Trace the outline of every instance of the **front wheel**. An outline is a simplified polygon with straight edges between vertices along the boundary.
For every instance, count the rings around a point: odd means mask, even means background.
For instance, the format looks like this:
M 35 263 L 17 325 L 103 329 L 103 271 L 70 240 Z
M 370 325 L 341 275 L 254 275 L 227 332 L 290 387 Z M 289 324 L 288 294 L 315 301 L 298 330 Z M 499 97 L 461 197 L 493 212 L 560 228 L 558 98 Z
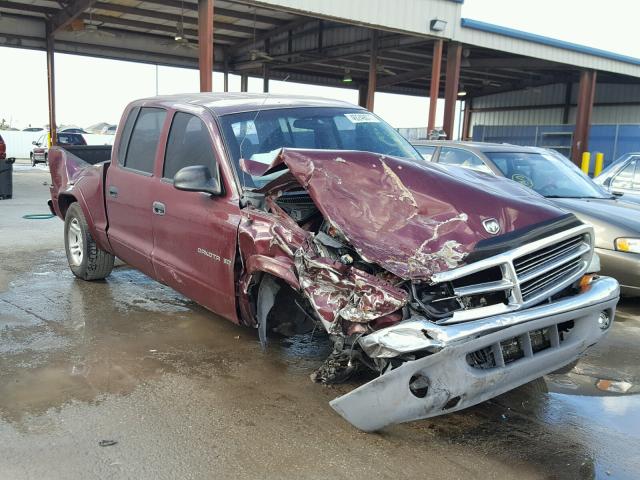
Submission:
M 110 274 L 114 264 L 115 257 L 109 253 L 99 248 L 91 235 L 84 215 L 80 206 L 76 203 L 72 203 L 68 209 L 65 218 L 65 248 L 69 266 L 74 275 L 79 278 L 86 280 L 96 280 L 103 279 Z

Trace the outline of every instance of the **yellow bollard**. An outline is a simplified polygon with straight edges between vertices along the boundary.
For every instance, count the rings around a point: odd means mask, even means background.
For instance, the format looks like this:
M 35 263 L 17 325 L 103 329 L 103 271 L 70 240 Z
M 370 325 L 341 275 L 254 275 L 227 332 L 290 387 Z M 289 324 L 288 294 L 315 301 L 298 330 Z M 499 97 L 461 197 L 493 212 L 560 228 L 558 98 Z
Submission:
M 600 175 L 603 169 L 604 161 L 604 154 L 600 152 L 596 154 L 596 156 L 594 173 L 594 177 L 596 177 Z
M 589 172 L 591 155 L 590 152 L 583 152 L 582 157 L 581 169 L 584 173 L 588 175 Z

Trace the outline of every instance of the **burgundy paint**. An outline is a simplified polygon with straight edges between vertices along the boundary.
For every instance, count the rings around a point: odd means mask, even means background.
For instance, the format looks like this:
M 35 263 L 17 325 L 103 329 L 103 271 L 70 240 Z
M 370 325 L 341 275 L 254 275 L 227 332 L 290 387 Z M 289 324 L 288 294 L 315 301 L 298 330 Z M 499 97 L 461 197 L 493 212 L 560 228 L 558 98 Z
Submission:
M 128 106 L 125 115 L 134 107 L 152 106 L 167 109 L 167 117 L 157 150 L 153 175 L 143 175 L 121 167 L 115 160 L 108 168 L 103 165 L 91 166 L 60 148 L 51 149 L 52 199 L 56 214 L 65 217 L 60 203 L 65 195 L 79 201 L 98 245 L 234 322 L 256 325 L 252 294 L 262 274 L 270 274 L 306 294 L 325 323 L 346 317 L 345 331 L 359 331 L 358 323 L 371 321 L 375 329 L 401 320 L 398 310 L 408 301 L 406 291 L 394 286 L 398 278 L 427 279 L 435 272 L 456 267 L 481 239 L 491 237 L 482 227 L 482 219 L 496 217 L 505 233 L 564 214 L 532 192 L 512 182 L 460 169 L 455 177 L 434 164 L 419 164 L 364 152 L 283 150 L 269 170 L 290 169 L 265 188 L 267 212 L 250 206 L 241 208 L 235 176 L 214 118 L 216 114 L 291 106 L 344 106 L 338 102 L 272 96 L 267 98 L 248 95 L 209 95 L 192 100 L 181 96 L 140 100 Z M 175 190 L 169 181 L 161 179 L 166 139 L 175 110 L 198 115 L 208 127 L 219 164 L 224 194 L 218 197 Z M 353 267 L 321 257 L 313 241 L 314 233 L 300 226 L 277 205 L 277 198 L 281 190 L 306 188 L 325 218 L 366 258 L 389 271 L 375 277 Z M 167 211 L 162 218 L 152 214 L 152 202 L 164 202 Z M 105 194 L 112 185 L 118 188 L 117 199 Z M 257 171 L 265 168 L 245 161 L 245 168 Z M 120 131 L 113 150 L 113 159 L 118 158 Z M 434 258 L 434 251 L 448 253 Z

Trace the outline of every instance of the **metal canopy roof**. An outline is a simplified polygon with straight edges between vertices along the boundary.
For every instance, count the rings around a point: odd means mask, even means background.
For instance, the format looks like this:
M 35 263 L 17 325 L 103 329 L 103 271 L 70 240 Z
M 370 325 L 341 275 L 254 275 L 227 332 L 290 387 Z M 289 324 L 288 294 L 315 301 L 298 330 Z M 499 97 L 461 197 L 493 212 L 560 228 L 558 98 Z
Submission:
M 56 51 L 110 58 L 197 68 L 198 6 L 196 0 L 1 0 L 0 5 L 0 45 L 40 49 L 45 49 L 45 21 L 60 28 L 56 33 Z M 369 66 L 371 27 L 324 18 L 250 0 L 216 0 L 214 14 L 215 70 L 260 77 L 267 70 L 270 78 L 326 85 L 355 87 L 366 84 Z M 583 67 L 531 57 L 467 43 L 464 47 L 460 81 L 464 89 L 471 97 L 561 82 L 576 82 Z M 389 28 L 379 33 L 377 91 L 428 96 L 434 35 L 400 32 Z M 600 70 L 598 78 L 599 83 L 640 83 L 640 78 Z M 342 81 L 347 72 L 354 82 L 346 86 Z M 177 36 L 187 40 L 176 41 Z

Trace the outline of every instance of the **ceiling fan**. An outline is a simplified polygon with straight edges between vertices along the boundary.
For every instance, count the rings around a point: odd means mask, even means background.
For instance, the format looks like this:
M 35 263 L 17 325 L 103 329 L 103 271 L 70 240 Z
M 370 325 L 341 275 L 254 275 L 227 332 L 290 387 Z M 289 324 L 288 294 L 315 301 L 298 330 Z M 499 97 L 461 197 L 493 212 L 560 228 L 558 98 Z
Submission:
M 92 17 L 92 11 L 90 8 L 89 13 L 89 18 L 83 20 L 81 19 L 75 22 L 71 22 L 70 28 L 75 34 L 77 36 L 81 36 L 88 35 L 108 37 L 113 38 L 118 36 L 117 34 L 111 31 L 100 28 L 105 22 L 95 23 Z
M 249 51 L 249 57 L 251 61 L 255 61 L 259 59 L 266 61 L 273 61 L 274 59 L 269 53 L 264 50 L 265 49 L 261 50 L 254 48 Z M 256 40 L 256 12 L 257 8 L 254 7 L 253 12 L 254 16 L 253 29 L 253 43 L 255 46 Z
M 189 41 L 185 36 L 184 31 L 184 0 L 182 2 L 181 10 L 180 19 L 176 26 L 176 32 L 173 38 L 173 42 L 168 42 L 164 44 L 173 45 L 173 49 L 178 49 L 184 47 L 194 49 L 198 49 L 198 45 Z

